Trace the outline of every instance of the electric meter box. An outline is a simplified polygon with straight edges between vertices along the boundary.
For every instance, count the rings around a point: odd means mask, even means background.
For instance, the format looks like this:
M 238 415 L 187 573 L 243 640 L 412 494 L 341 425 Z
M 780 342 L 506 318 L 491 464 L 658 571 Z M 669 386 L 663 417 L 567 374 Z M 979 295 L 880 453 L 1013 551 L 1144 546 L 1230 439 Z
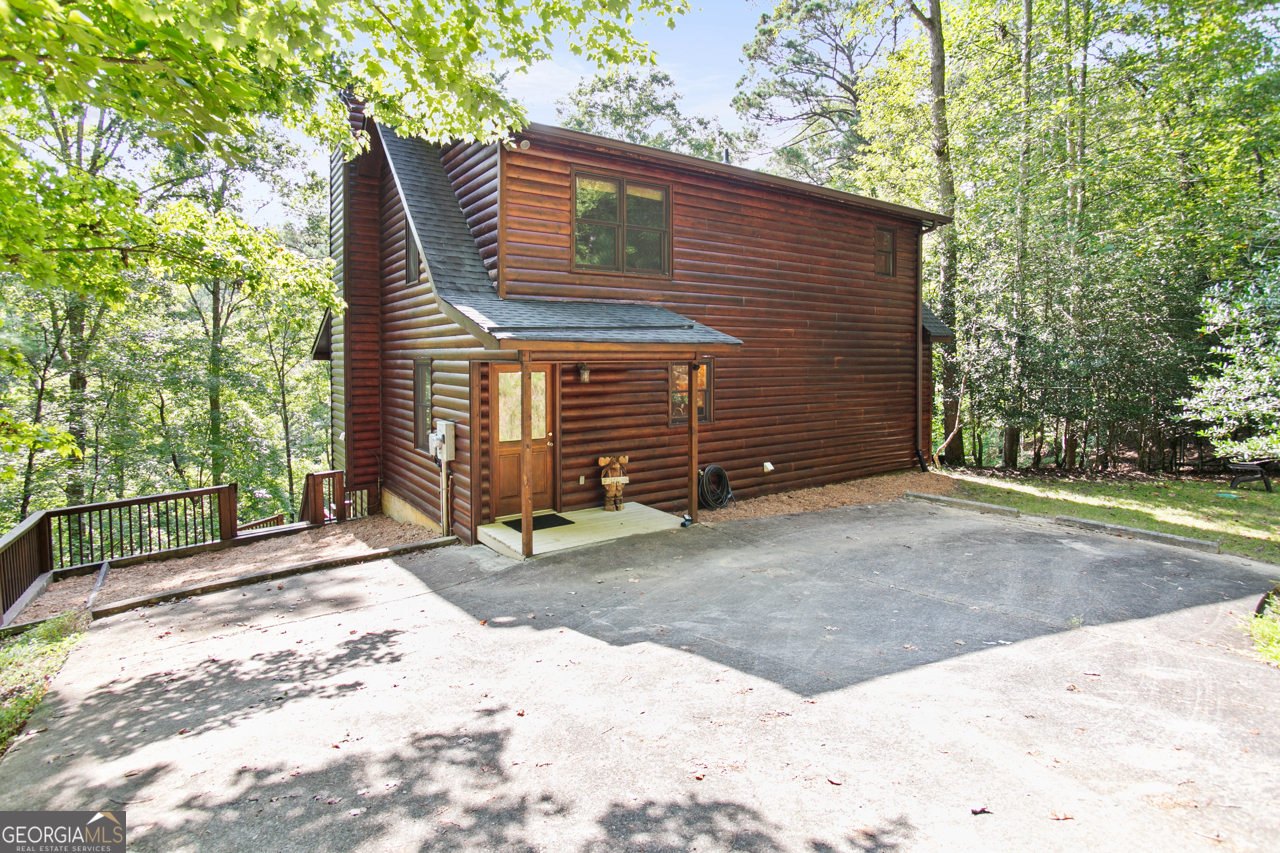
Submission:
M 428 452 L 442 465 L 454 460 L 455 456 L 455 432 L 456 426 L 454 422 L 440 420 L 436 420 L 435 429 L 428 437 Z

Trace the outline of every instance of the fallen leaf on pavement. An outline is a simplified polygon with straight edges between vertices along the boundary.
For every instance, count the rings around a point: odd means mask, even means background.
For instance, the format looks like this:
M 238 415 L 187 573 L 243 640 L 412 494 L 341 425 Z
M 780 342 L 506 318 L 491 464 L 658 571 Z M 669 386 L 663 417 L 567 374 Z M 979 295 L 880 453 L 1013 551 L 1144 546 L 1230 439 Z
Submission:
M 1057 813 L 1055 812 L 1050 815 L 1051 820 L 1061 821 L 1068 820 L 1074 820 L 1073 816 L 1066 813 Z
M 992 813 L 986 806 L 970 810 L 972 815 L 992 814 Z
M 518 710 L 516 715 L 521 717 L 525 716 L 525 709 L 520 709 L 522 710 Z

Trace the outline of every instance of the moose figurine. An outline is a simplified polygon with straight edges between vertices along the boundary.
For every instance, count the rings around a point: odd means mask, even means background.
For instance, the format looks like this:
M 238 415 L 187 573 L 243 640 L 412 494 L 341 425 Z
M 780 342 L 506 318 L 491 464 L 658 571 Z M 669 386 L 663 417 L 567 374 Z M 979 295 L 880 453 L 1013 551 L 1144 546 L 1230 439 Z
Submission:
M 602 468 L 602 474 L 601 481 L 604 486 L 606 495 L 604 507 L 604 511 L 619 511 L 623 509 L 622 493 L 625 486 L 629 481 L 625 467 L 629 460 L 629 456 L 605 457 L 598 458 L 598 463 Z

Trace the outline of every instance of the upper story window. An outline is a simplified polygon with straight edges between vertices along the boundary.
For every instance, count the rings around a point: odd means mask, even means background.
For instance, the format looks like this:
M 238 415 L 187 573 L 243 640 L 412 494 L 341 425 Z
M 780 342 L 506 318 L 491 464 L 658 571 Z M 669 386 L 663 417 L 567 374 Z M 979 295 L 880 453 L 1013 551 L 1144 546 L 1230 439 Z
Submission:
M 891 276 L 895 275 L 895 261 L 896 255 L 895 232 L 892 228 L 876 227 L 874 236 L 875 264 L 875 272 L 880 275 Z
M 576 171 L 573 176 L 574 238 L 574 270 L 603 271 L 662 276 L 670 273 L 670 187 L 618 177 Z

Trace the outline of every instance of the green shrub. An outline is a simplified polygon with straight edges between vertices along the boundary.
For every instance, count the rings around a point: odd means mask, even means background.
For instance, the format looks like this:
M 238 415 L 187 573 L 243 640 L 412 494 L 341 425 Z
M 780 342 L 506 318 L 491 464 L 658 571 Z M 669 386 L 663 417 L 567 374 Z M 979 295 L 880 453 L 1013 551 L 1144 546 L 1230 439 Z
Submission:
M 50 683 L 87 627 L 90 618 L 83 611 L 69 611 L 0 644 L 0 756 L 4 753 L 12 741 L 22 730 L 28 718 L 43 698 Z

